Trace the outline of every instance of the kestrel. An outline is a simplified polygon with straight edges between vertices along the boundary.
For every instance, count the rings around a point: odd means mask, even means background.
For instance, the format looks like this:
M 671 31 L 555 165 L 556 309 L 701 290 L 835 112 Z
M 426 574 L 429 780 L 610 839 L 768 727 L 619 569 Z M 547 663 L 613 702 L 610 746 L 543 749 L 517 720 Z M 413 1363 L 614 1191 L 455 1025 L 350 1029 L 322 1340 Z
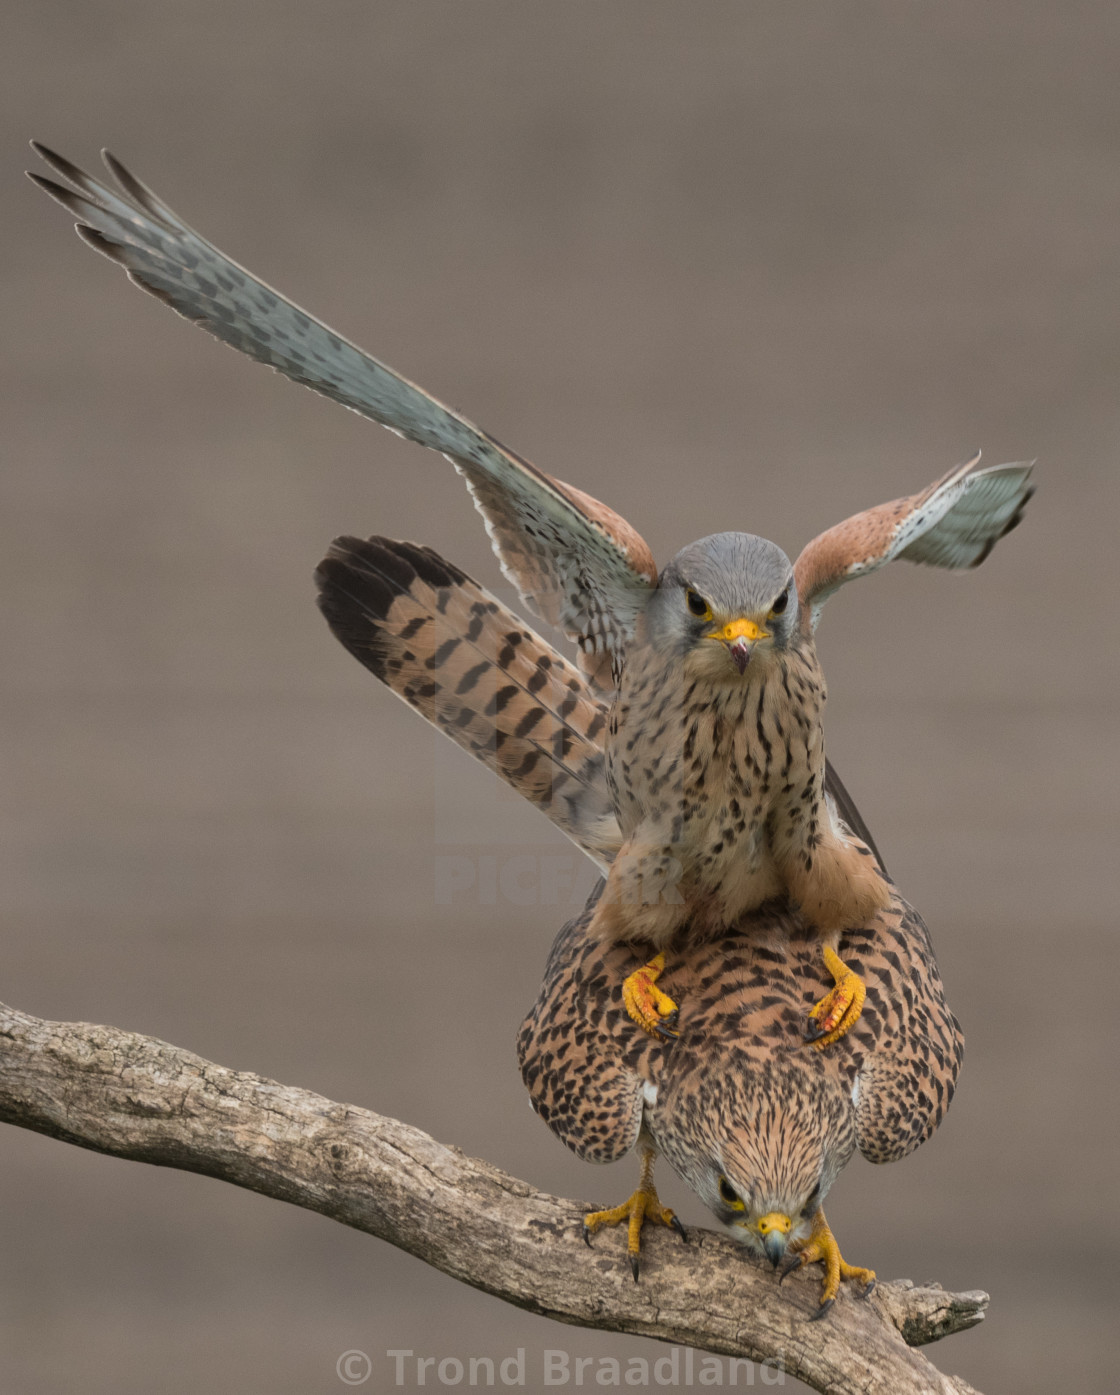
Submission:
M 639 1187 L 624 1205 L 585 1217 L 585 1238 L 605 1226 L 627 1223 L 630 1265 L 637 1278 L 641 1227 L 648 1220 L 684 1229 L 655 1193 L 652 1167 L 660 1151 L 740 1241 L 786 1271 L 819 1260 L 826 1266 L 817 1315 L 827 1312 L 843 1278 L 871 1286 L 873 1272 L 845 1264 L 823 1214 L 824 1196 L 856 1146 L 877 1163 L 902 1157 L 931 1135 L 949 1106 L 961 1061 L 961 1030 L 947 1007 L 927 932 L 918 915 L 892 891 L 891 906 L 843 937 L 845 953 L 867 984 L 866 1006 L 854 1030 L 824 1057 L 801 1041 L 803 1013 L 823 987 L 815 934 L 786 902 L 772 901 L 716 941 L 686 946 L 673 960 L 665 981 L 681 1004 L 679 1040 L 654 1042 L 622 1009 L 634 959 L 624 946 L 606 945 L 589 932 L 595 901 L 556 939 L 541 992 L 519 1035 L 519 1057 L 534 1106 L 561 1140 L 588 1161 L 610 1162 L 636 1147 L 642 1159 Z M 381 538 L 341 538 L 319 568 L 320 605 L 335 634 L 382 682 L 542 810 L 602 867 L 620 840 L 606 782 L 603 744 L 609 709 L 580 672 L 468 576 L 428 548 Z M 828 789 L 847 825 L 882 867 L 869 831 L 831 770 Z
M 814 928 L 836 985 L 814 1008 L 812 1033 L 823 1046 L 852 1028 L 864 993 L 858 977 L 836 955 L 840 932 L 888 907 L 889 887 L 828 796 L 821 718 L 826 694 L 812 639 L 826 597 L 846 581 L 898 557 L 948 568 L 975 567 L 1020 519 L 1028 496 L 1029 464 L 981 467 L 977 456 L 917 494 L 854 516 L 811 542 L 793 565 L 775 544 L 745 533 L 722 533 L 684 547 L 659 577 L 649 547 L 625 520 L 589 495 L 546 474 L 285 299 L 222 254 L 107 153 L 104 158 L 118 188 L 93 179 L 52 151 L 34 148 L 73 188 L 33 175 L 33 180 L 78 217 L 82 239 L 125 267 L 132 280 L 237 349 L 448 458 L 463 477 L 484 519 L 503 570 L 530 608 L 578 643 L 580 667 L 593 687 L 610 698 L 604 753 L 608 822 L 618 835 L 606 859 L 607 881 L 589 932 L 609 943 L 644 943 L 655 953 L 624 987 L 627 1010 L 650 1033 L 671 1035 L 676 1004 L 656 985 L 671 942 L 717 936 L 775 897 L 789 897 Z
M 644 1220 L 684 1230 L 652 1185 L 654 1159 L 661 1154 L 736 1240 L 786 1274 L 820 1260 L 826 1272 L 814 1317 L 828 1311 L 844 1278 L 869 1291 L 875 1273 L 845 1263 L 822 1211 L 828 1192 L 856 1149 L 876 1164 L 900 1159 L 930 1137 L 950 1104 L 963 1056 L 963 1035 L 947 1004 L 926 928 L 920 918 L 892 889 L 890 904 L 861 928 L 844 931 L 845 955 L 867 986 L 863 1015 L 843 1041 L 822 1055 L 802 1045 L 800 1023 L 822 985 L 815 935 L 786 903 L 772 902 L 716 941 L 691 945 L 672 958 L 665 981 L 680 1005 L 677 1040 L 665 1043 L 636 1028 L 624 1008 L 624 984 L 634 962 L 623 946 L 604 944 L 593 932 L 594 905 L 559 933 L 540 994 L 519 1032 L 519 1059 L 534 1108 L 557 1136 L 583 1160 L 613 1162 L 636 1148 L 641 1158 L 640 1186 L 624 1205 L 584 1216 L 585 1239 L 604 1226 L 627 1224 L 630 1267 L 638 1278 L 640 1234 Z

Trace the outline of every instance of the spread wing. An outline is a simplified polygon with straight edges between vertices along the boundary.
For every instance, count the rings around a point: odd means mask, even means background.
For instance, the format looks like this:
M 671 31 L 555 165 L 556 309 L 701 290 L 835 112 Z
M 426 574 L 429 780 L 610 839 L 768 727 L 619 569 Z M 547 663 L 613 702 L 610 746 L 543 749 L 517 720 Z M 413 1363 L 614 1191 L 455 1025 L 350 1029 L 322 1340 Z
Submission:
M 103 157 L 117 188 L 94 179 L 48 148 L 32 143 L 37 152 L 73 189 L 32 173 L 32 180 L 79 219 L 77 230 L 83 240 L 124 267 L 132 281 L 234 348 L 411 440 L 444 454 L 464 478 L 486 525 L 503 570 L 529 607 L 579 644 L 581 667 L 601 686 L 609 685 L 612 661 L 618 657 L 657 578 L 653 558 L 643 539 L 610 508 L 537 469 L 486 433 L 280 295 L 206 241 L 106 151 Z
M 794 566 L 802 613 L 815 631 L 824 602 L 845 582 L 873 571 L 897 558 L 950 569 L 971 568 L 982 563 L 1000 538 L 1017 526 L 1033 490 L 1028 484 L 1033 462 L 981 467 L 979 453 L 919 493 L 860 513 L 824 532 L 806 546 Z

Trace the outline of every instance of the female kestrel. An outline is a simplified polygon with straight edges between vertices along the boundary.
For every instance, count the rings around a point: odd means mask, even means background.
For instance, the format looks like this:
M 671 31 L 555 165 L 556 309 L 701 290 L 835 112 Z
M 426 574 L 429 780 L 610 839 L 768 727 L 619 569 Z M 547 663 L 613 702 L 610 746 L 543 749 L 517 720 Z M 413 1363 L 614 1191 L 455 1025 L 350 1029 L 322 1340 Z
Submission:
M 946 1003 L 929 936 L 919 916 L 892 890 L 890 905 L 861 928 L 845 930 L 845 953 L 867 985 L 864 1012 L 844 1041 L 822 1054 L 802 1045 L 801 1021 L 820 986 L 815 937 L 785 903 L 773 902 L 752 914 L 741 929 L 681 950 L 666 971 L 668 985 L 680 1003 L 678 1039 L 665 1044 L 636 1029 L 623 1007 L 624 984 L 632 961 L 621 946 L 606 945 L 592 933 L 594 905 L 559 933 L 538 999 L 523 1023 L 518 1043 L 522 1074 L 535 1109 L 557 1136 L 583 1160 L 613 1162 L 636 1148 L 641 1158 L 640 1186 L 624 1205 L 584 1216 L 585 1240 L 604 1226 L 627 1225 L 630 1266 L 637 1279 L 641 1228 L 646 1220 L 685 1232 L 673 1212 L 662 1206 L 653 1184 L 653 1161 L 661 1153 L 733 1238 L 786 1274 L 818 1260 L 825 1266 L 816 1318 L 829 1310 L 843 1278 L 869 1292 L 875 1273 L 845 1263 L 822 1210 L 832 1184 L 857 1148 L 872 1163 L 900 1160 L 932 1135 L 950 1105 L 963 1055 L 963 1035 Z
M 552 478 L 288 301 L 214 248 L 109 154 L 105 156 L 116 190 L 38 144 L 36 150 L 73 188 L 33 174 L 32 179 L 78 217 L 81 238 L 125 267 L 132 280 L 237 349 L 448 458 L 466 480 L 506 574 L 531 609 L 559 627 L 579 645 L 581 669 L 611 700 L 604 752 L 610 811 L 619 835 L 590 931 L 609 943 L 643 943 L 656 952 L 625 984 L 626 1009 L 651 1034 L 671 1033 L 675 1003 L 656 986 L 670 940 L 716 937 L 773 897 L 787 896 L 814 926 L 837 983 L 814 1010 L 814 1034 L 824 1043 L 848 1031 L 861 1010 L 862 985 L 834 953 L 843 927 L 862 923 L 889 904 L 889 887 L 828 799 L 821 718 L 826 694 L 812 638 L 823 602 L 840 585 L 897 557 L 949 568 L 976 566 L 1020 519 L 1028 494 L 1029 464 L 980 467 L 978 456 L 917 494 L 857 515 L 810 542 L 793 566 L 774 544 L 745 533 L 721 533 L 685 547 L 659 577 L 649 547 L 622 517 L 581 491 Z

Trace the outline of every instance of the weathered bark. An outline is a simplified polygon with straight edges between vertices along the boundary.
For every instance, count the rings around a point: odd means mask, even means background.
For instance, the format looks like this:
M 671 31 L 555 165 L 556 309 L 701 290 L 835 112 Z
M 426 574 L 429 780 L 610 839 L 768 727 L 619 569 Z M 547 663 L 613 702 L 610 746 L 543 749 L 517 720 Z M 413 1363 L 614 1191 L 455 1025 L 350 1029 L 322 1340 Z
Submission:
M 0 1119 L 95 1151 L 206 1174 L 315 1211 L 395 1244 L 454 1277 L 526 1309 L 575 1325 L 632 1333 L 720 1354 L 772 1362 L 829 1395 L 971 1395 L 964 1381 L 942 1375 L 914 1348 L 982 1321 L 988 1296 L 886 1282 L 865 1302 L 844 1291 L 826 1320 L 810 1324 L 819 1291 L 819 1274 L 799 1272 L 779 1289 L 773 1274 L 729 1240 L 707 1231 L 692 1231 L 687 1247 L 672 1233 L 652 1228 L 644 1235 L 642 1280 L 635 1285 L 618 1244 L 604 1234 L 590 1251 L 581 1240 L 582 1203 L 551 1197 L 400 1122 L 251 1074 L 235 1072 L 155 1039 L 103 1026 L 46 1022 L 0 1005 Z

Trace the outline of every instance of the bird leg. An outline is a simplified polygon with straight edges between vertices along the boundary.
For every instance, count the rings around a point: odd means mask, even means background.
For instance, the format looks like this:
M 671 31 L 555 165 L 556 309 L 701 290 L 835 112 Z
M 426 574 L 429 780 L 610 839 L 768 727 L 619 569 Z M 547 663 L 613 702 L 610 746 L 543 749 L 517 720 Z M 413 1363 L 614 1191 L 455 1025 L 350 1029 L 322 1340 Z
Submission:
M 834 978 L 834 987 L 819 1000 L 809 1012 L 810 1025 L 805 1038 L 818 1052 L 831 1045 L 848 1033 L 860 1017 L 866 995 L 866 988 L 861 978 L 845 964 L 831 947 L 826 944 L 823 948 L 824 963 Z
M 590 1248 L 591 1236 L 600 1228 L 628 1222 L 628 1249 L 629 1261 L 634 1280 L 638 1281 L 640 1265 L 640 1236 L 643 1223 L 647 1220 L 673 1228 L 687 1242 L 687 1236 L 683 1224 L 672 1210 L 661 1205 L 653 1180 L 653 1174 L 656 1152 L 651 1147 L 642 1150 L 639 1186 L 627 1201 L 615 1208 L 584 1214 L 582 1236 Z
M 623 1002 L 630 1017 L 650 1035 L 667 1040 L 675 1040 L 679 1034 L 675 1029 L 678 1013 L 678 1005 L 656 986 L 656 981 L 665 968 L 665 954 L 659 952 L 654 958 L 626 978 L 622 986 Z
M 805 1265 L 820 1261 L 825 1264 L 825 1277 L 819 1307 L 812 1320 L 822 1319 L 832 1306 L 842 1280 L 853 1280 L 865 1285 L 859 1297 L 867 1298 L 876 1284 L 875 1271 L 850 1265 L 844 1261 L 824 1215 L 823 1209 L 818 1208 L 814 1217 L 810 1237 L 786 1262 L 779 1279 L 780 1283 L 791 1273 Z

